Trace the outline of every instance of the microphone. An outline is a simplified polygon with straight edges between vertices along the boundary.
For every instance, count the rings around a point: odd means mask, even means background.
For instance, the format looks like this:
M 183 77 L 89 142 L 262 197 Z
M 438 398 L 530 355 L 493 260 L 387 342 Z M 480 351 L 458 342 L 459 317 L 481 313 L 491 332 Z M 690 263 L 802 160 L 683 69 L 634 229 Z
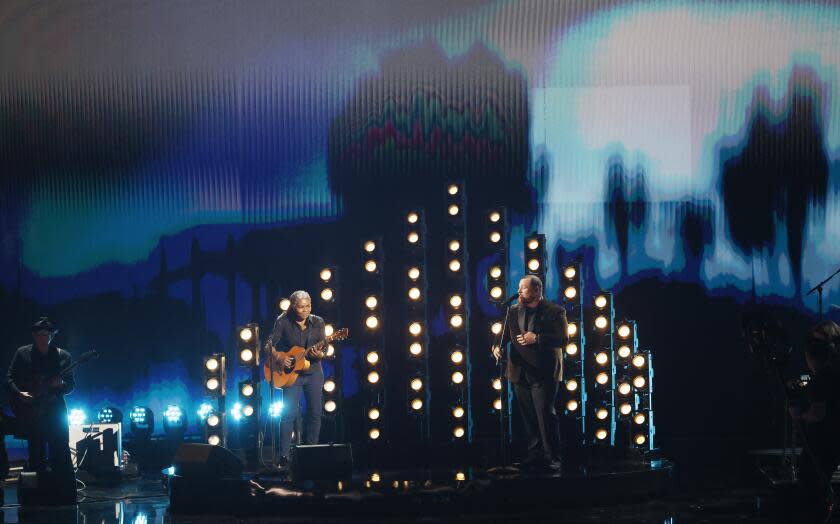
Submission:
M 506 306 L 510 304 L 519 297 L 519 294 L 517 293 L 511 296 L 502 303 L 503 306 Z

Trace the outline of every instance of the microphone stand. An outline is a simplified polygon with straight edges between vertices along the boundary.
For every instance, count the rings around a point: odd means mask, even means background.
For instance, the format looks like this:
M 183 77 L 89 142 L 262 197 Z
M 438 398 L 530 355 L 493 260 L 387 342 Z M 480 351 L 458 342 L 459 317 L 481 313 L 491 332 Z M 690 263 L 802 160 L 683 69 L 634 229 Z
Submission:
M 805 296 L 809 296 L 816 291 L 818 294 L 818 301 L 819 317 L 821 321 L 823 318 L 823 299 L 822 294 L 823 290 L 823 286 L 831 280 L 837 275 L 840 274 L 840 269 L 834 272 L 834 273 L 807 292 Z
M 505 377 L 504 368 L 506 361 L 502 344 L 503 339 L 508 326 L 509 313 L 512 306 L 512 301 L 507 306 L 501 331 L 496 336 L 494 343 L 494 347 L 498 346 L 502 354 L 497 360 L 498 374 L 501 386 L 500 395 L 501 402 L 499 420 L 500 457 L 501 465 L 496 467 L 489 468 L 487 473 L 493 473 L 502 475 L 519 473 L 519 469 L 513 466 L 509 465 L 509 444 L 508 439 L 509 417 L 509 385 Z

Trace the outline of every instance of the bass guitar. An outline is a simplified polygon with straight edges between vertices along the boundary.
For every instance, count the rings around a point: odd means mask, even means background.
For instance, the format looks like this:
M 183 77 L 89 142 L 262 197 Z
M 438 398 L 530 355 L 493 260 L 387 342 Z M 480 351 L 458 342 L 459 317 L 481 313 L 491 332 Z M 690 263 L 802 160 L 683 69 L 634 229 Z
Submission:
M 44 408 L 49 401 L 53 399 L 59 394 L 59 390 L 50 385 L 52 378 L 62 378 L 68 375 L 80 365 L 99 356 L 98 351 L 89 351 L 84 353 L 76 360 L 69 365 L 59 370 L 57 374 L 50 375 L 36 374 L 22 384 L 18 384 L 19 389 L 30 393 L 33 398 L 25 400 L 17 395 L 13 395 L 10 403 L 12 410 L 16 417 L 18 427 L 24 431 L 30 431 L 35 429 L 43 413 Z
M 263 369 L 266 381 L 275 388 L 282 389 L 292 386 L 296 381 L 299 375 L 308 371 L 311 366 L 310 358 L 319 353 L 324 353 L 326 347 L 329 343 L 346 339 L 349 332 L 347 328 L 343 328 L 336 331 L 322 341 L 307 349 L 299 346 L 294 346 L 285 352 L 274 351 L 272 339 L 269 335 L 266 345 L 266 351 L 269 356 L 263 364 Z M 287 357 L 291 358 L 293 363 L 289 366 L 285 366 L 284 362 Z

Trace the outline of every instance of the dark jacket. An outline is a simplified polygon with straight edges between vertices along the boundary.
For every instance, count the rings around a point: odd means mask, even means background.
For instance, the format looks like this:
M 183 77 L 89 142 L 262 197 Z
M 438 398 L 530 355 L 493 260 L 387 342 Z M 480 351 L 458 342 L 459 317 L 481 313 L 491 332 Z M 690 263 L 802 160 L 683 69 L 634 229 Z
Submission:
M 536 381 L 563 380 L 563 358 L 564 348 L 568 338 L 568 328 L 565 309 L 561 306 L 543 299 L 537 306 L 533 317 L 531 329 L 525 325 L 526 317 L 526 306 L 518 304 L 511 307 L 508 324 L 502 343 L 511 342 L 511 349 L 507 364 L 506 377 L 512 383 L 519 383 L 522 373 L 526 373 L 529 380 Z M 538 335 L 538 343 L 523 346 L 516 342 L 517 335 L 530 331 Z
M 71 353 L 51 345 L 46 355 L 41 355 L 32 343 L 18 348 L 12 360 L 7 373 L 7 388 L 11 396 L 18 398 L 20 391 L 27 391 L 30 381 L 37 375 L 43 376 L 47 379 L 57 375 L 61 369 L 68 367 L 71 363 Z M 69 394 L 74 388 L 75 384 L 72 372 L 63 377 L 64 383 L 57 398 L 63 403 L 63 395 Z
M 310 314 L 307 320 L 307 330 L 301 330 L 296 321 L 289 315 L 283 313 L 276 319 L 272 333 L 272 345 L 278 352 L 285 352 L 296 345 L 308 349 L 317 343 L 325 340 L 325 323 L 322 317 Z M 321 370 L 320 358 L 313 357 L 308 359 L 312 364 L 308 373 L 300 373 L 307 374 Z

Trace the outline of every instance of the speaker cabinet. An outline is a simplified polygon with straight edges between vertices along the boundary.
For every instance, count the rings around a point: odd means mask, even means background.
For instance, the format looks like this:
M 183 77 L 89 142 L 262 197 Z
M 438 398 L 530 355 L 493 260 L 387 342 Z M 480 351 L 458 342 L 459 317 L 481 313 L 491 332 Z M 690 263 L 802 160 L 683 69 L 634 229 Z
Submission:
M 244 467 L 242 461 L 226 448 L 200 443 L 184 443 L 177 448 L 174 461 L 175 475 L 187 478 L 201 478 L 207 480 L 212 479 L 238 477 L 242 474 Z
M 351 446 L 347 444 L 325 444 L 323 445 L 299 445 L 292 448 L 291 467 L 292 476 L 296 480 L 333 480 L 346 479 L 352 477 L 352 467 L 353 463 Z

